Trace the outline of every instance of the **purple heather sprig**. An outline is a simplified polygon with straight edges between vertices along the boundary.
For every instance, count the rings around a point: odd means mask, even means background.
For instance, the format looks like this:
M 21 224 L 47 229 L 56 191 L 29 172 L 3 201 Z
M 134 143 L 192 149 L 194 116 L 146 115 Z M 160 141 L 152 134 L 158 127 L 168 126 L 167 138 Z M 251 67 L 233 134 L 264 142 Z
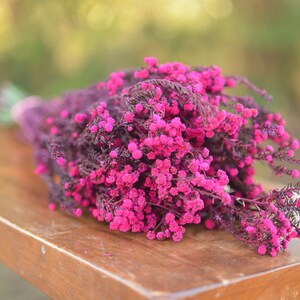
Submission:
M 244 78 L 223 75 L 218 66 L 192 68 L 179 62 L 159 64 L 156 58 L 145 58 L 147 67 L 137 70 L 112 73 L 109 80 L 78 91 L 67 93 L 59 99 L 48 102 L 38 101 L 28 106 L 24 104 L 17 117 L 25 134 L 35 147 L 37 164 L 36 173 L 42 175 L 50 188 L 50 210 L 57 206 L 80 218 L 83 207 L 101 222 L 106 221 L 112 230 L 139 232 L 145 232 L 148 238 L 163 240 L 169 238 L 179 242 L 183 237 L 187 224 L 198 224 L 203 222 L 207 229 L 222 227 L 232 233 L 235 237 L 256 249 L 259 254 L 269 254 L 274 256 L 299 234 L 300 201 L 292 197 L 300 192 L 299 184 L 265 193 L 261 185 L 254 183 L 255 168 L 254 162 L 259 161 L 267 165 L 278 175 L 286 175 L 298 178 L 300 161 L 295 158 L 295 153 L 299 148 L 299 142 L 286 131 L 285 122 L 279 113 L 271 113 L 255 101 L 253 96 L 239 96 L 225 93 L 226 88 L 233 88 L 238 84 L 243 84 L 258 95 L 271 101 L 271 96 Z M 295 165 L 293 169 L 286 167 L 284 163 Z

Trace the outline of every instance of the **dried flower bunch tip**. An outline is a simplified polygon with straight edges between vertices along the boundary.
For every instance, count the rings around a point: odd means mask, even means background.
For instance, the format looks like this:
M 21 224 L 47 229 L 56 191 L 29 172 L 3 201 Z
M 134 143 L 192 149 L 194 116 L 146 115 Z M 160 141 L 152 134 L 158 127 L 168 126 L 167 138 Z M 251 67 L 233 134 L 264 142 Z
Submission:
M 234 89 L 235 85 L 243 84 L 255 94 L 270 101 L 271 97 L 264 91 L 243 78 L 223 75 L 219 67 L 191 67 L 178 62 L 159 64 L 156 58 L 145 58 L 147 67 L 138 70 L 112 73 L 109 80 L 81 90 L 68 93 L 59 99 L 48 102 L 39 101 L 25 108 L 19 118 L 24 133 L 35 146 L 37 164 L 36 173 L 41 174 L 49 185 L 50 195 L 50 210 L 59 207 L 80 218 L 83 207 L 101 222 L 108 222 L 111 230 L 145 232 L 148 238 L 162 240 L 170 238 L 179 242 L 185 233 L 186 225 L 203 223 L 207 229 L 224 228 L 230 232 L 238 239 L 253 247 L 259 254 L 275 255 L 300 233 L 299 224 L 300 200 L 292 196 L 300 192 L 299 184 L 265 193 L 260 185 L 255 183 L 253 178 L 255 173 L 254 162 L 259 161 L 267 165 L 278 175 L 286 175 L 299 178 L 298 168 L 289 168 L 282 164 L 299 166 L 300 161 L 293 157 L 300 144 L 285 130 L 285 122 L 279 113 L 271 113 L 256 102 L 252 96 L 233 96 L 224 92 L 225 88 Z

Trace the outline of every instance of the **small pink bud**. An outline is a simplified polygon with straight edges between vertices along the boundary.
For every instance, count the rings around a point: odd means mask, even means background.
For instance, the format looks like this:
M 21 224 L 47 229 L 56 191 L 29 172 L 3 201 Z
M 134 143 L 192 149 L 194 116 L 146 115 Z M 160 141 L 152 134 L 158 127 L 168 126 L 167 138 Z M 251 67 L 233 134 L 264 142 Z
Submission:
M 58 128 L 54 126 L 55 127 L 51 127 L 51 131 L 50 129 L 51 135 L 58 135 L 59 131 L 59 129 Z
M 292 238 L 296 238 L 298 235 L 299 234 L 295 231 L 292 231 L 290 234 L 291 239 Z
M 35 174 L 39 175 L 45 173 L 47 173 L 47 169 L 48 170 L 46 166 L 43 164 L 39 164 L 38 166 L 37 164 L 37 168 L 36 166 L 34 173 L 35 171 Z
M 204 162 L 200 165 L 200 169 L 204 171 L 208 171 L 209 169 L 209 164 Z
M 56 210 L 56 203 L 52 202 L 50 204 L 49 202 L 48 208 L 53 211 Z
M 255 233 L 256 232 L 256 228 L 255 228 L 251 226 L 247 226 L 246 229 L 247 232 L 251 233 Z
M 140 103 L 139 103 L 135 106 L 136 112 L 138 112 L 139 113 L 143 111 L 143 105 Z
M 230 171 L 230 175 L 233 177 L 237 176 L 238 174 L 239 173 L 237 168 L 232 168 Z
M 282 136 L 283 135 L 285 131 L 284 126 L 280 126 L 282 125 L 278 126 L 277 131 L 279 136 Z
M 148 64 L 149 67 L 152 67 L 157 66 L 158 62 L 157 58 L 153 57 L 145 57 L 144 61 L 147 65 Z
M 77 217 L 81 217 L 82 213 L 82 209 L 81 208 L 77 208 L 75 212 L 75 214 Z
M 116 158 L 118 155 L 116 151 L 114 150 L 112 151 L 111 151 L 109 155 L 110 155 L 111 158 Z
M 254 117 L 256 117 L 258 114 L 258 110 L 254 108 L 251 109 L 252 115 Z
M 242 112 L 244 108 L 245 107 L 241 104 L 239 102 L 236 106 L 236 111 L 238 112 Z
M 251 109 L 247 108 L 243 110 L 242 114 L 244 118 L 251 118 L 252 117 L 252 113 Z
M 273 258 L 274 257 L 277 255 L 277 252 L 273 247 L 271 251 L 270 250 L 270 254 Z
M 236 81 L 234 79 L 230 78 L 227 80 L 227 86 L 230 87 L 235 87 L 236 85 Z
M 46 119 L 46 123 L 49 125 L 50 125 L 54 123 L 54 118 L 50 117 Z
M 90 131 L 93 133 L 97 133 L 99 129 L 98 126 L 94 125 L 92 127 L 91 125 Z
M 215 223 L 213 219 L 207 219 L 204 223 L 205 227 L 210 230 L 214 229 L 215 227 Z
M 268 162 L 272 162 L 273 160 L 273 159 L 272 155 L 267 155 L 266 159 Z
M 69 114 L 70 113 L 66 110 L 62 110 L 64 111 L 61 111 L 61 117 L 64 118 L 68 118 Z
M 187 111 L 192 111 L 194 108 L 194 104 L 192 103 L 188 103 L 184 105 L 184 109 Z
M 294 150 L 298 150 L 299 148 L 299 144 L 298 140 L 294 140 L 292 143 L 292 147 Z
M 98 217 L 99 213 L 99 210 L 97 209 L 93 209 L 92 213 L 93 217 L 96 217 L 94 218 Z
M 104 128 L 105 128 L 105 131 L 108 132 L 112 132 L 113 130 L 113 125 L 111 123 L 107 123 Z
M 262 255 L 266 254 L 266 249 L 267 251 L 266 246 L 262 245 L 258 247 L 258 250 L 257 250 L 260 255 Z
M 145 79 L 149 76 L 149 72 L 145 69 L 144 69 L 140 71 L 135 71 L 134 73 L 134 77 L 137 78 Z
M 64 166 L 66 164 L 66 160 L 62 157 L 58 157 L 56 160 L 57 162 L 60 166 Z
M 153 240 L 154 240 L 156 236 L 154 232 L 152 231 L 148 231 L 146 235 L 148 239 Z
M 211 138 L 215 135 L 213 131 L 207 131 L 206 133 L 206 137 Z
M 133 122 L 134 120 L 134 114 L 131 112 L 126 112 L 124 116 L 125 121 L 129 123 Z
M 295 169 L 295 170 L 292 171 L 292 177 L 296 179 L 299 178 L 299 171 Z
M 288 150 L 287 154 L 288 154 L 289 157 L 294 157 L 294 151 L 292 150 Z
M 138 159 L 142 158 L 142 154 L 143 155 L 141 150 L 134 150 L 132 153 L 132 157 L 135 159 L 140 160 Z
M 76 114 L 74 118 L 75 122 L 78 122 L 76 123 L 80 124 L 84 123 L 87 119 L 87 115 L 82 113 L 77 113 L 79 114 Z
M 136 143 L 134 142 L 132 142 L 128 144 L 128 148 L 129 152 L 133 152 L 133 151 L 138 149 L 138 147 Z

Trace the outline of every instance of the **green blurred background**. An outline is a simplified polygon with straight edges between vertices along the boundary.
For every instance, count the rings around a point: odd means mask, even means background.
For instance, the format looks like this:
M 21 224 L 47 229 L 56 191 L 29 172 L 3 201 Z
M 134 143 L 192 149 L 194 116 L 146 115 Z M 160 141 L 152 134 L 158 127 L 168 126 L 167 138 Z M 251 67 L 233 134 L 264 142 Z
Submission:
M 274 109 L 282 107 L 286 114 L 294 112 L 296 105 L 299 110 L 300 95 L 300 0 L 294 0 L 152 0 L 112 0 L 106 1 L 84 0 L 0 0 L 0 82 L 10 80 L 30 93 L 50 97 L 59 94 L 64 90 L 81 87 L 107 77 L 111 71 L 129 67 L 142 65 L 144 56 L 157 56 L 161 62 L 177 60 L 193 65 L 206 64 L 219 64 L 226 73 L 245 75 L 257 84 L 266 88 L 275 96 Z
M 271 109 L 280 111 L 288 121 L 288 127 L 295 136 L 300 137 L 299 115 L 300 109 L 300 0 L 294 0 L 116 0 L 102 1 L 88 0 L 0 0 L 0 84 L 9 80 L 30 94 L 42 95 L 47 98 L 55 96 L 66 90 L 80 88 L 106 78 L 111 71 L 142 65 L 144 56 L 157 56 L 161 62 L 177 60 L 194 65 L 206 65 L 217 64 L 228 74 L 239 74 L 247 77 L 258 85 L 267 89 L 274 97 Z

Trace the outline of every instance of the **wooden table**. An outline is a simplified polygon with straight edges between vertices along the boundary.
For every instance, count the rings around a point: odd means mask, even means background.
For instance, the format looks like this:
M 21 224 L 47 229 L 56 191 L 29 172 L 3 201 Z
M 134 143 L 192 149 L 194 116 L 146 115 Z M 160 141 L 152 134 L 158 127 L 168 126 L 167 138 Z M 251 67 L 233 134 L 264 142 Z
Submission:
M 147 240 L 144 234 L 122 233 L 108 230 L 107 225 L 98 223 L 88 215 L 78 219 L 59 212 L 49 211 L 47 207 L 47 189 L 42 180 L 33 174 L 32 149 L 17 138 L 16 130 L 2 130 L 0 136 L 0 260 L 16 272 L 50 296 L 57 299 L 215 299 L 300 299 L 300 240 L 294 240 L 287 250 L 275 258 L 260 256 L 222 230 L 208 231 L 199 226 L 191 226 L 182 242 L 176 243 L 169 241 L 160 242 Z

